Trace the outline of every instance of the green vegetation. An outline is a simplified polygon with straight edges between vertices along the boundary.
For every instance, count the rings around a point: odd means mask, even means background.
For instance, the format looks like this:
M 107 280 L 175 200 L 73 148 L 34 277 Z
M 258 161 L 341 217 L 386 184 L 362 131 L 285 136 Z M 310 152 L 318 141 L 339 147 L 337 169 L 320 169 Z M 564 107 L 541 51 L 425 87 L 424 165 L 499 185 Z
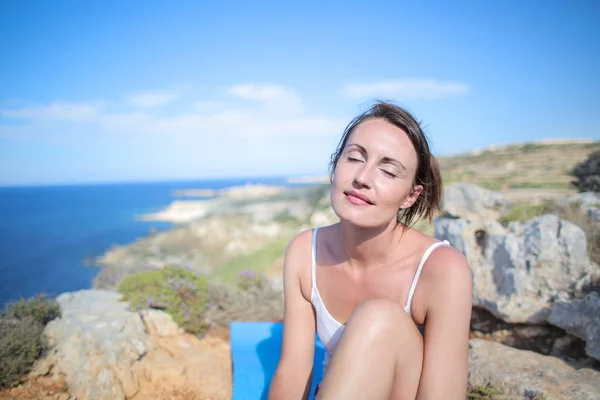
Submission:
M 132 308 L 137 310 L 151 307 L 161 309 L 170 314 L 174 321 L 188 332 L 200 335 L 206 331 L 206 325 L 202 315 L 205 311 L 207 300 L 207 280 L 206 276 L 198 274 L 184 267 L 171 265 L 157 270 L 139 272 L 126 276 L 118 287 L 118 291 L 124 294 L 125 300 L 129 302 Z
M 572 189 L 569 183 L 573 178 L 572 173 L 573 167 L 595 151 L 600 153 L 600 142 L 533 143 L 518 144 L 488 149 L 483 151 L 442 157 L 438 158 L 443 180 L 445 185 L 455 182 L 469 182 L 493 190 L 504 190 L 513 188 L 532 189 Z
M 282 257 L 289 242 L 292 237 L 283 237 L 269 243 L 255 251 L 249 254 L 237 257 L 230 260 L 221 265 L 215 273 L 218 280 L 227 283 L 234 283 L 237 278 L 242 271 L 249 270 L 258 273 L 262 273 L 278 259 Z
M 208 287 L 209 302 L 204 317 L 209 327 L 227 327 L 233 321 L 281 321 L 283 317 L 283 299 L 280 291 L 271 287 L 263 276 L 248 271 L 240 274 L 237 286 L 215 282 L 211 282 Z
M 600 150 L 589 155 L 587 159 L 573 168 L 572 175 L 577 179 L 571 183 L 581 192 L 591 191 L 594 192 L 600 192 Z
M 473 387 L 468 388 L 467 395 L 467 400 L 478 399 L 487 399 L 491 400 L 498 399 L 504 397 L 498 397 L 502 393 L 498 392 L 489 385 L 478 385 Z
M 31 369 L 36 360 L 40 357 L 47 348 L 47 344 L 43 334 L 45 324 L 60 316 L 60 307 L 56 301 L 48 299 L 43 296 L 39 296 L 28 299 L 21 299 L 20 301 L 7 304 L 0 318 L 0 387 L 9 387 L 21 382 L 23 378 Z
M 499 222 L 505 225 L 511 222 L 516 221 L 523 221 L 543 215 L 548 214 L 548 206 L 545 204 L 521 204 L 509 210 L 506 214 L 501 217 Z
M 21 320 L 30 319 L 42 325 L 46 325 L 50 321 L 56 318 L 60 317 L 60 305 L 54 300 L 47 299 L 44 295 L 39 295 L 39 296 L 21 300 L 7 304 L 2 314 L 2 318 L 15 319 Z
M 515 189 L 525 188 L 530 189 L 569 189 L 569 183 L 561 181 L 529 181 L 525 182 L 515 182 L 510 184 L 509 187 Z
M 268 283 L 266 278 L 261 274 L 257 274 L 253 271 L 247 270 L 238 275 L 237 281 L 237 287 L 243 291 L 248 291 L 254 288 L 259 289 L 263 289 Z
M 541 149 L 545 146 L 543 144 L 531 143 L 527 143 L 521 147 L 521 151 L 525 152 L 523 153 L 528 153 L 536 151 Z

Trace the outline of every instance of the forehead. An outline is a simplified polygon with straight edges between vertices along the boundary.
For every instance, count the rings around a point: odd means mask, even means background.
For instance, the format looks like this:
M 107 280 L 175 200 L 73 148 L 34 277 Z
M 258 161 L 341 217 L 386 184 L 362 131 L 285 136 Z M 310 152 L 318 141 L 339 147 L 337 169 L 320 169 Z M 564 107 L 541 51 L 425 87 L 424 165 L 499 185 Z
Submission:
M 416 164 L 417 156 L 412 142 L 405 131 L 383 119 L 370 119 L 361 123 L 355 127 L 347 142 L 347 146 L 354 144 L 358 144 L 365 148 L 369 154 L 376 156 L 389 157 L 398 159 L 405 164 L 413 162 Z

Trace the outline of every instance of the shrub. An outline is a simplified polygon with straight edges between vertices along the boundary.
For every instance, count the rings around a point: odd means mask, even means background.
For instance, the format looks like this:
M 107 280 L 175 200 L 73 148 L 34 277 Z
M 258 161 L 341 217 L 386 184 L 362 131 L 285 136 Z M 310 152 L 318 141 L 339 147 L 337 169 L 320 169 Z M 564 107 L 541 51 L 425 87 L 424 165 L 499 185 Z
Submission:
M 60 306 L 55 300 L 47 299 L 43 294 L 38 296 L 27 299 L 22 299 L 16 302 L 7 303 L 1 317 L 5 318 L 22 320 L 30 318 L 43 325 L 60 316 Z
M 250 270 L 246 270 L 238 275 L 237 281 L 237 285 L 241 290 L 246 291 L 253 287 L 256 288 L 261 289 L 268 284 L 267 280 L 262 274 L 258 274 Z
M 139 272 L 126 276 L 118 287 L 118 291 L 124 294 L 125 299 L 136 310 L 147 308 L 159 308 L 170 314 L 176 323 L 190 333 L 201 335 L 205 332 L 206 326 L 203 316 L 207 299 L 207 278 L 188 269 L 178 266 L 166 266 L 161 269 Z
M 233 286 L 227 284 L 211 282 L 208 288 L 208 295 L 209 299 L 205 315 L 205 319 L 208 325 L 212 327 L 227 327 L 231 321 L 270 321 L 274 322 L 281 321 L 283 317 L 283 299 L 281 291 L 275 289 L 268 284 L 260 285 L 251 285 L 245 290 L 241 290 Z
M 31 318 L 27 318 L 23 320 L 3 318 L 0 321 L 0 387 L 8 387 L 20 382 L 21 378 L 27 374 L 31 369 L 34 363 L 40 356 L 46 348 L 46 343 L 42 335 L 44 326 Z
M 587 159 L 574 167 L 571 173 L 577 180 L 571 183 L 581 192 L 585 192 L 589 191 L 594 192 L 600 192 L 600 150 L 590 154 Z
M 22 299 L 16 302 L 8 303 L 2 313 L 0 320 L 0 387 L 7 387 L 19 382 L 30 370 L 34 363 L 42 354 L 47 346 L 46 342 L 42 334 L 46 323 L 60 316 L 60 305 L 54 300 L 48 299 L 42 295 L 26 299 Z

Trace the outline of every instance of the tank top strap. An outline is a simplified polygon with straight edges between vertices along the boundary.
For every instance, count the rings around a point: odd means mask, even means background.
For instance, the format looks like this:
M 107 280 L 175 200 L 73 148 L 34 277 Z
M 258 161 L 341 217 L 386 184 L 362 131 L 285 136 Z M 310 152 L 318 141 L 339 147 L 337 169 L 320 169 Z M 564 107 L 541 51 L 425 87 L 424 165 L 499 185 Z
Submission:
M 407 300 L 406 309 L 410 314 L 412 299 L 417 283 L 423 267 L 425 263 L 433 251 L 437 248 L 441 246 L 448 246 L 451 244 L 446 240 L 440 241 L 433 244 L 426 250 L 421 260 L 413 278 L 410 288 Z
M 311 249 L 312 247 L 311 256 L 311 280 L 312 278 L 311 287 L 311 293 L 315 291 L 316 285 L 316 245 L 317 233 L 319 228 L 318 227 L 313 229 L 312 236 L 312 240 Z

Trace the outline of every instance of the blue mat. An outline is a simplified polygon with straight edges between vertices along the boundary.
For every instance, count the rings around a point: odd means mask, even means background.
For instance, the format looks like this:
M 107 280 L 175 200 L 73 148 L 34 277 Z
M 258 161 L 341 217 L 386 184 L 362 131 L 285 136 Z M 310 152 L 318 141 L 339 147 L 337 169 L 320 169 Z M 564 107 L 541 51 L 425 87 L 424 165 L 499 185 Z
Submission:
M 282 323 L 258 322 L 231 322 L 230 327 L 230 338 L 233 369 L 233 389 L 232 400 L 267 400 L 270 383 L 278 363 L 281 351 L 283 327 Z M 314 390 L 322 375 L 323 371 L 322 363 L 325 355 L 325 350 L 317 335 L 315 350 L 313 379 L 310 399 L 314 399 Z

